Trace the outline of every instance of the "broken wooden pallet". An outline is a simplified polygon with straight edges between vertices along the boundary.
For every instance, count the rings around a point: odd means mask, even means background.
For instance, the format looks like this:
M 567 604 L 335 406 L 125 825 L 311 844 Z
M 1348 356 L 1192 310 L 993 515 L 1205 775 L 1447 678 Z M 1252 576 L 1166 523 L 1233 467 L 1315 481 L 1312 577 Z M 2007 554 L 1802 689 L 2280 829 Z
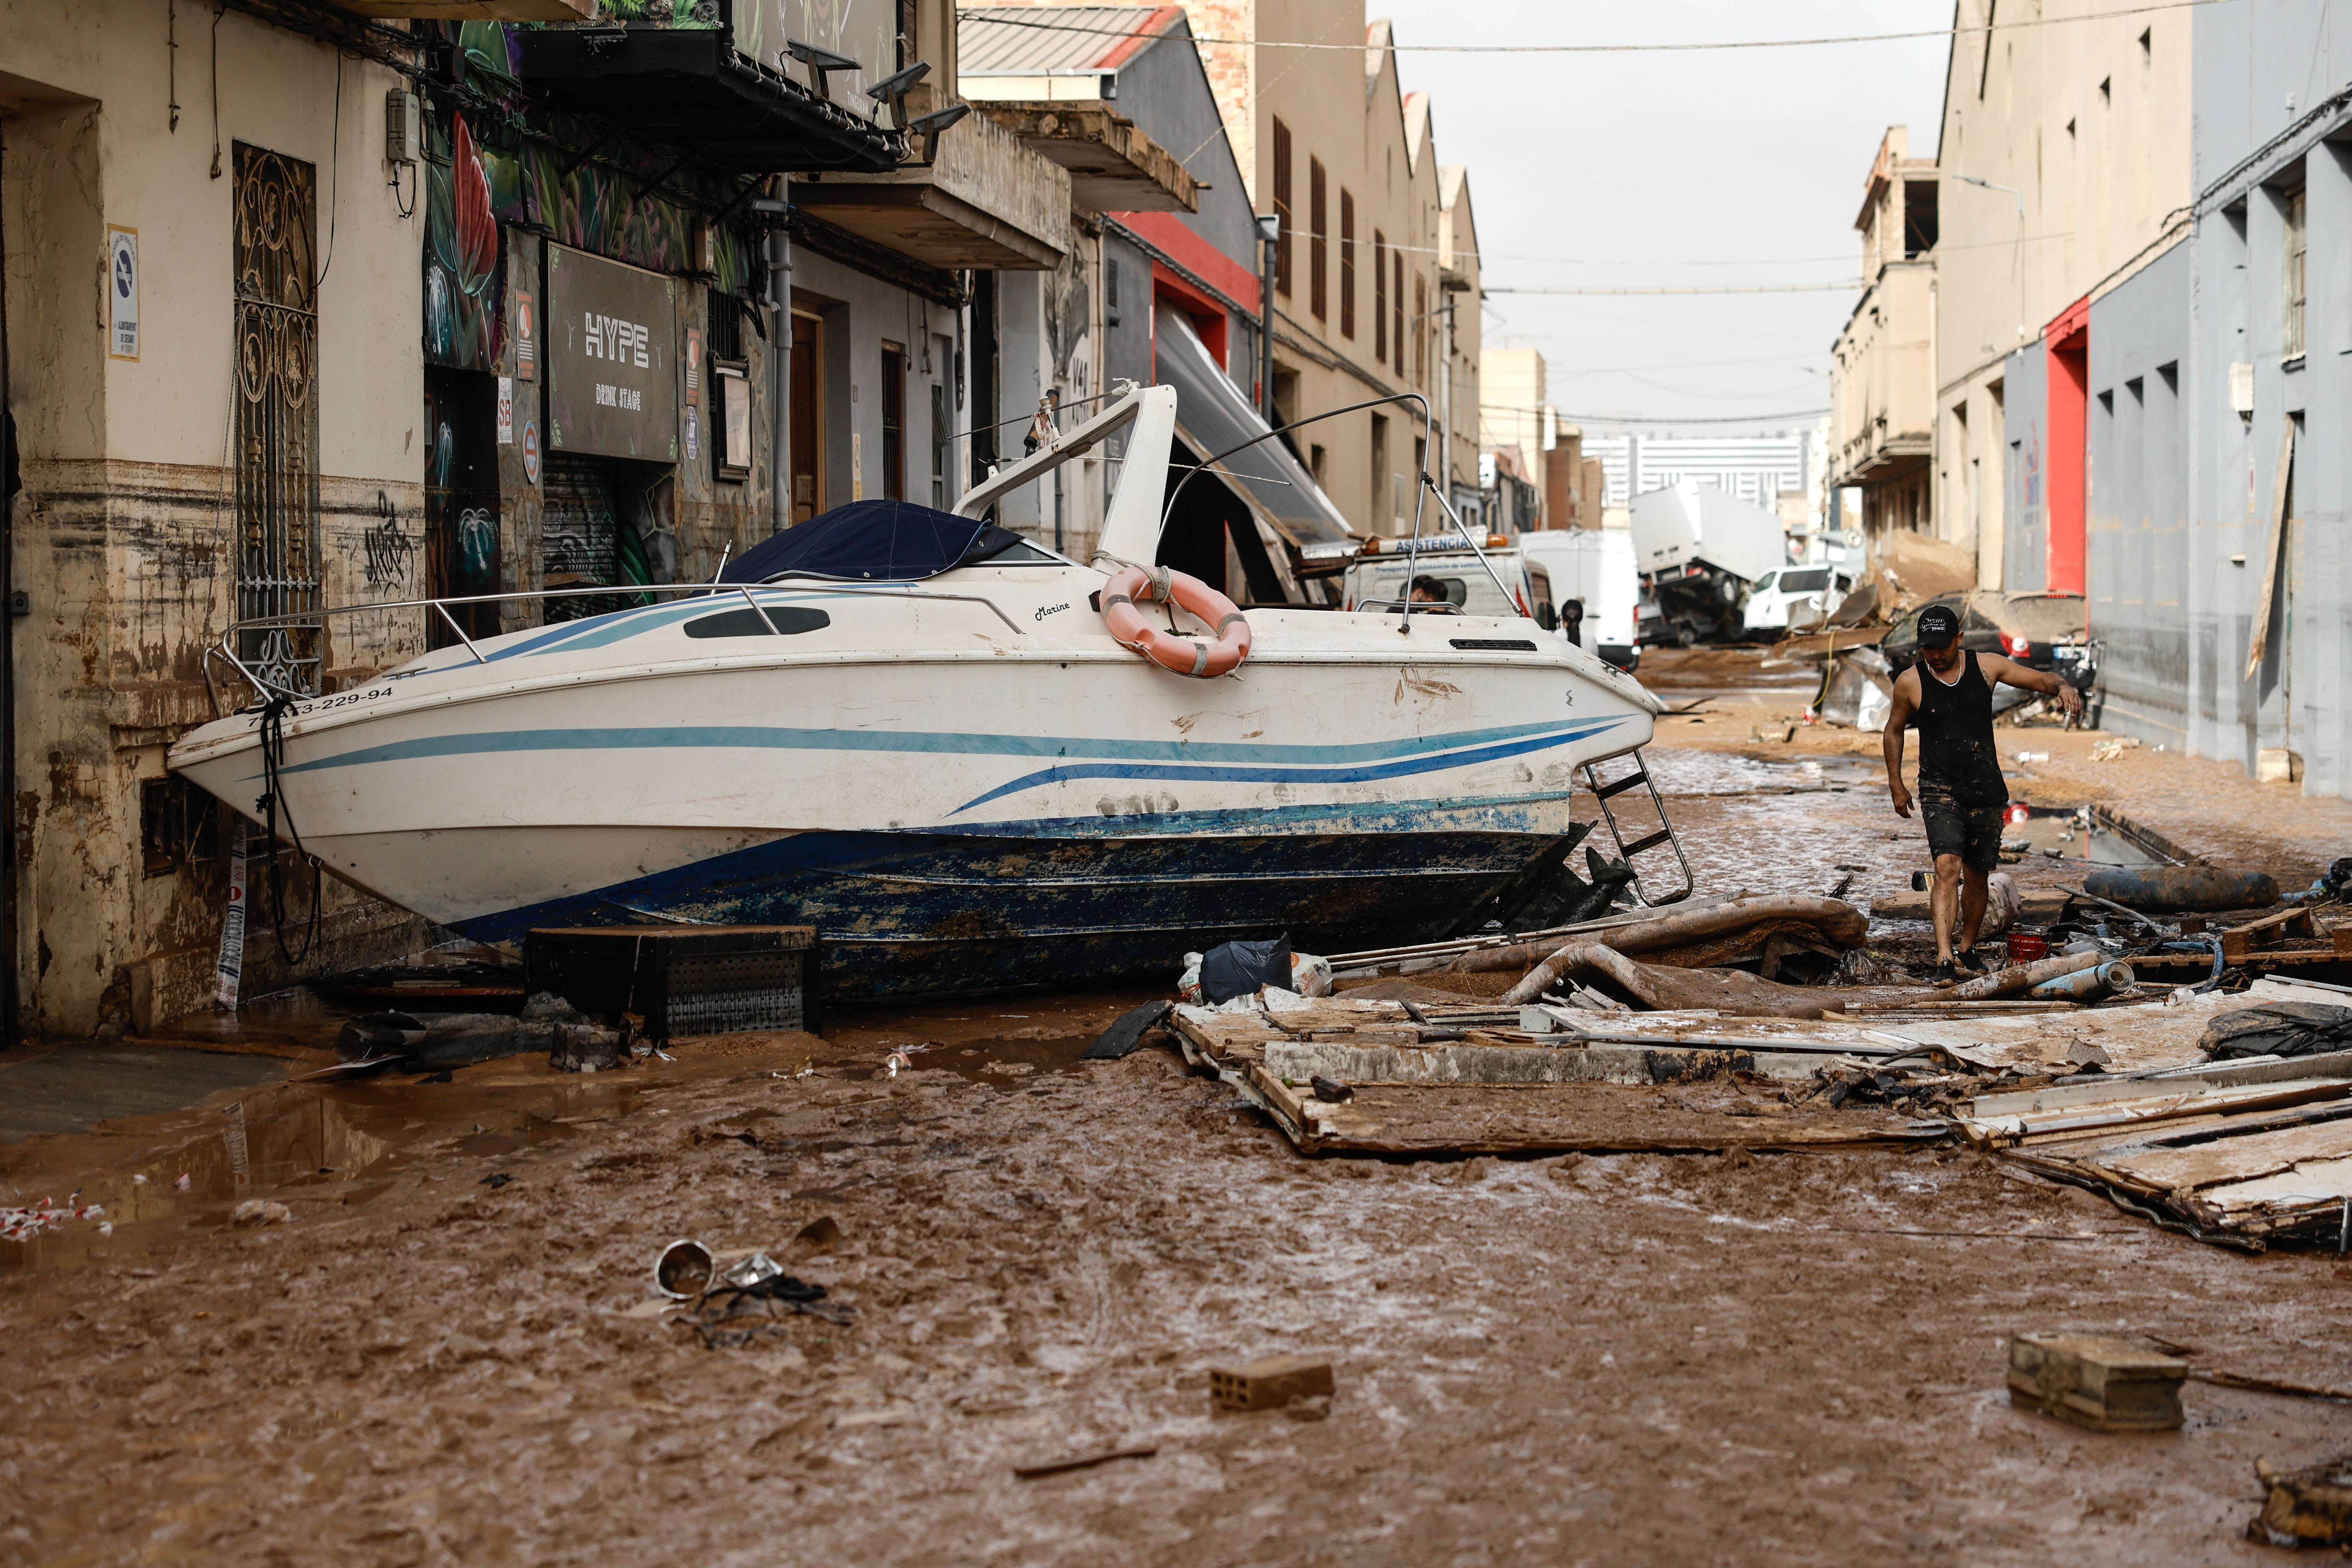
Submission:
M 1808 1078 L 1817 1065 L 1850 1064 L 1856 1058 L 1791 1030 L 1787 1020 L 1620 1015 L 1595 1016 L 1596 1027 L 1638 1022 L 1667 1031 L 1646 1040 L 1608 1041 L 1554 1032 L 1449 1026 L 1433 1013 L 1416 1024 L 1399 1003 L 1359 1003 L 1261 1014 L 1178 1008 L 1170 1019 L 1189 1062 L 1216 1073 L 1263 1110 L 1302 1150 L 1312 1152 L 1474 1153 L 1883 1146 L 1935 1141 L 1947 1128 L 1864 1110 L 1791 1115 L 1775 1100 L 1708 1110 L 1628 1089 L 1712 1078 L 1734 1069 Z M 1346 1086 L 1347 1098 L 1326 1101 L 1311 1087 L 1318 1078 Z M 1862 1045 L 1876 1031 L 1815 1025 Z M 1872 1048 L 1889 1055 L 1902 1048 L 1881 1038 Z

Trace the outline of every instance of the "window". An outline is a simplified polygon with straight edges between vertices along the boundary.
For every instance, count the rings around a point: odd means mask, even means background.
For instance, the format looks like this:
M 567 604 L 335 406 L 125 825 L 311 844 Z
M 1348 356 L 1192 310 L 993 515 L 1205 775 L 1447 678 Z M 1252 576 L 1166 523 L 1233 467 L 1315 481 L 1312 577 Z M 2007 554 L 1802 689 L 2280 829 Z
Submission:
M 1780 576 L 1780 586 L 1783 592 L 1793 593 L 1817 592 L 1829 586 L 1830 572 L 1826 567 L 1783 572 Z
M 1272 121 L 1273 197 L 1274 210 L 1279 223 L 1276 258 L 1276 285 L 1277 292 L 1286 299 L 1293 296 L 1292 150 L 1290 130 L 1278 117 Z
M 1326 171 L 1318 161 L 1310 159 L 1309 266 L 1310 310 L 1318 321 L 1328 319 L 1327 251 L 1328 212 Z M 1344 282 L 1348 259 L 1343 241 L 1343 302 L 1345 301 Z M 1343 191 L 1343 214 L 1348 211 L 1347 198 Z
M 1413 330 L 1413 378 L 1416 384 L 1425 385 L 1428 378 L 1427 372 L 1427 280 L 1425 275 L 1415 274 L 1413 293 L 1414 314 Z
M 1119 264 L 1116 257 L 1105 259 L 1105 299 L 1107 325 L 1115 326 L 1120 324 L 1119 279 Z
M 882 495 L 885 500 L 901 500 L 905 499 L 905 456 L 906 352 L 902 345 L 884 342 L 881 353 Z
M 321 594 L 318 319 L 313 291 L 317 276 L 315 171 L 311 164 L 240 142 L 235 144 L 235 364 L 239 395 L 235 398 L 236 576 L 238 618 L 284 617 L 290 623 L 240 633 L 239 657 L 247 668 L 281 690 L 314 695 L 322 690 L 323 627 L 291 618 L 319 609 Z
M 1388 356 L 1389 300 L 1387 257 L 1384 232 L 1375 229 L 1372 239 L 1374 355 L 1376 362 L 1385 363 Z
M 150 878 L 173 874 L 191 864 L 217 857 L 219 850 L 218 811 L 212 798 L 177 776 L 141 781 L 141 813 L 142 874 Z
M 1353 195 L 1343 188 L 1340 196 L 1339 264 L 1340 328 L 1342 336 L 1352 339 L 1356 330 L 1355 300 L 1356 297 L 1354 233 L 1355 217 Z
M 1768 573 L 1754 583 L 1751 592 L 1757 595 L 1766 594 L 1772 590 L 1780 574 L 1776 573 Z
M 1406 364 L 1404 302 L 1405 298 L 1402 249 L 1391 249 L 1392 286 L 1390 298 L 1392 314 L 1391 337 L 1395 368 L 1402 376 Z
M 2305 214 L 2306 194 L 2299 188 L 2286 198 L 2284 245 L 2285 260 L 2284 356 L 2290 360 L 2301 358 L 2305 349 L 2306 254 Z
M 930 503 L 935 510 L 945 510 L 947 506 L 946 474 L 950 440 L 949 389 L 945 381 L 934 381 L 929 387 L 930 436 L 931 455 Z

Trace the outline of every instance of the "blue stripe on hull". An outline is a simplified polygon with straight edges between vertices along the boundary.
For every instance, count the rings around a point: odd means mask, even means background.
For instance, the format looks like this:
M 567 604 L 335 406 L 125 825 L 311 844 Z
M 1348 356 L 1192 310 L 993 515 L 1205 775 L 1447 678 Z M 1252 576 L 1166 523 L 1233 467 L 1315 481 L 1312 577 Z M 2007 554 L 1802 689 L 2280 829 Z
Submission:
M 1301 951 L 1333 952 L 1439 938 L 1556 840 L 1529 804 L 1498 805 L 1475 826 L 1414 831 L 1406 813 L 1386 832 L 1351 819 L 1329 831 L 1201 836 L 1157 831 L 1015 837 L 982 832 L 803 833 L 585 894 L 464 921 L 457 928 L 478 942 L 517 943 L 530 927 L 643 923 L 666 918 L 701 923 L 815 924 L 825 945 L 827 987 L 840 995 L 956 992 L 1174 973 L 1183 953 L 1228 939 L 1288 933 Z

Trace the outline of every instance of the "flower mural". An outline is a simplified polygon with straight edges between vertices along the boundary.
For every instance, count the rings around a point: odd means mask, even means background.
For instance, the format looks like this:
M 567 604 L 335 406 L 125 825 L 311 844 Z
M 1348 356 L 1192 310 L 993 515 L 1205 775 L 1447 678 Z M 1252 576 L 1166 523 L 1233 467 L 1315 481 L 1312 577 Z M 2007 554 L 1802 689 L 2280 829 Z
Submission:
M 437 156 L 427 162 L 425 348 L 429 363 L 453 367 L 486 371 L 495 368 L 501 343 L 503 288 L 500 228 L 493 207 L 490 174 L 462 113 L 452 113 L 446 162 Z

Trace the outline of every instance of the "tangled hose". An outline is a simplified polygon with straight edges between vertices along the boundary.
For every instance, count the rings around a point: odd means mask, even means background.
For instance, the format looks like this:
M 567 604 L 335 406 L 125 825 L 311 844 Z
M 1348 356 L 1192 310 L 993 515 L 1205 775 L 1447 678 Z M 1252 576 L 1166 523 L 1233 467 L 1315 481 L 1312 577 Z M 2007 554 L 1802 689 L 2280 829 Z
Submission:
M 289 811 L 283 806 L 279 776 L 284 758 L 283 720 L 295 705 L 296 698 L 274 694 L 263 707 L 258 726 L 266 792 L 256 801 L 256 815 L 263 819 L 268 865 L 268 879 L 273 913 L 272 932 L 281 960 L 290 971 L 308 961 L 317 948 L 322 927 L 322 873 L 320 860 L 307 852 Z M 286 919 L 281 865 L 277 848 L 280 814 L 297 853 L 310 865 L 312 879 L 310 906 L 299 955 L 289 952 L 285 936 Z

